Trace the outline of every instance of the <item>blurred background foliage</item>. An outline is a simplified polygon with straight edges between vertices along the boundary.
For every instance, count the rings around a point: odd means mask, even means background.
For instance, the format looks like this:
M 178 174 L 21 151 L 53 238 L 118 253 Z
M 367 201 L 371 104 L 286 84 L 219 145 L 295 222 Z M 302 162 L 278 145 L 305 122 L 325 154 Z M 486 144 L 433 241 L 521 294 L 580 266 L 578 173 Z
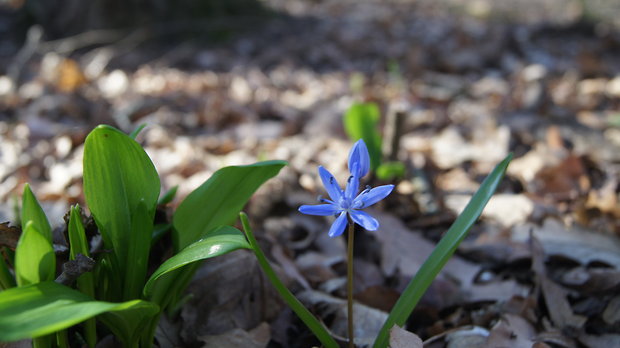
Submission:
M 90 1 L 74 0 L 0 0 L 0 8 L 3 13 L 12 15 L 9 23 L 2 26 L 18 39 L 23 39 L 28 28 L 34 25 L 38 25 L 42 28 L 47 40 L 51 40 L 66 37 L 93 30 L 112 29 L 130 30 L 139 27 L 164 24 L 173 30 L 179 27 L 186 28 L 193 26 L 202 21 L 235 16 L 261 15 L 267 13 L 265 6 L 259 0 L 180 0 L 176 1 L 164 0 L 94 0 Z
M 194 25 L 201 21 L 225 18 L 263 15 L 269 13 L 268 9 L 289 6 L 286 1 L 280 0 L 95 0 L 88 1 L 77 0 L 0 0 L 0 16 L 8 18 L 10 23 L 0 23 L 0 34 L 11 34 L 23 39 L 28 28 L 33 25 L 41 25 L 47 40 L 62 38 L 90 30 L 109 29 L 129 29 L 139 26 L 163 24 L 186 27 Z M 610 24 L 620 29 L 620 1 L 613 0 L 441 0 L 387 0 L 393 3 L 411 2 L 424 6 L 431 6 L 443 11 L 483 18 L 493 21 L 511 21 L 537 23 L 566 24 L 583 21 Z M 303 0 L 298 3 L 313 3 L 328 2 L 332 0 Z

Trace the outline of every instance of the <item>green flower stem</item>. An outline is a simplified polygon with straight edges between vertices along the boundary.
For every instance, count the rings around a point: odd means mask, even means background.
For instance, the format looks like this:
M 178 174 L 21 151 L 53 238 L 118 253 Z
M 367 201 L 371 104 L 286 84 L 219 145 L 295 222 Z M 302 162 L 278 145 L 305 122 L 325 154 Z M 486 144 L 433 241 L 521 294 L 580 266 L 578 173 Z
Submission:
M 354 348 L 354 337 L 353 314 L 353 263 L 354 229 L 354 224 L 349 217 L 348 228 L 347 262 L 347 315 L 348 337 L 348 348 Z
M 277 276 L 275 272 L 271 267 L 254 236 L 249 223 L 247 215 L 241 211 L 240 217 L 246 236 L 251 247 L 254 252 L 261 267 L 270 281 L 279 293 L 291 308 L 302 320 L 319 340 L 326 348 L 339 348 L 338 344 L 330 335 L 322 325 L 285 286 Z

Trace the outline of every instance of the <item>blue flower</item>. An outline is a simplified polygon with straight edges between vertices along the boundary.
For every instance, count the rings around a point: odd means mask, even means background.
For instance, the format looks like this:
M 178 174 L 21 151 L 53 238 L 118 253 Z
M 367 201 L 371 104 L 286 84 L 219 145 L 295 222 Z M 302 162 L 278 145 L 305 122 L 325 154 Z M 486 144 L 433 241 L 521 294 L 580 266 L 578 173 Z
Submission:
M 318 167 L 319 175 L 328 194 L 330 199 L 319 198 L 319 201 L 326 204 L 314 205 L 303 205 L 299 207 L 299 211 L 305 214 L 324 216 L 333 215 L 337 216 L 328 233 L 331 238 L 341 235 L 350 219 L 367 230 L 375 231 L 379 226 L 378 220 L 361 210 L 376 203 L 389 195 L 393 189 L 395 185 L 386 185 L 373 188 L 368 187 L 358 194 L 359 188 L 359 180 L 368 173 L 370 166 L 370 160 L 367 148 L 362 139 L 355 143 L 349 155 L 348 165 L 351 175 L 348 179 L 344 192 L 340 187 L 332 174 L 322 166 Z

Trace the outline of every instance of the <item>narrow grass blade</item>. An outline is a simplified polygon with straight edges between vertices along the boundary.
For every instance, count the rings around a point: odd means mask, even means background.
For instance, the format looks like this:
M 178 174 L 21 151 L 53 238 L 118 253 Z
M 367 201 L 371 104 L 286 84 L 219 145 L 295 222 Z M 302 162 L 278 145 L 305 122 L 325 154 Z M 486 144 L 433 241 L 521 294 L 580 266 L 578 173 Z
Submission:
M 503 161 L 499 163 L 483 182 L 463 211 L 449 229 L 411 281 L 394 306 L 382 328 L 373 346 L 375 348 L 384 348 L 388 345 L 389 331 L 395 324 L 402 327 L 422 296 L 465 237 L 482 212 L 489 200 L 496 190 L 504 175 L 508 165 L 512 159 L 511 153 Z
M 235 228 L 228 226 L 223 226 L 210 233 L 204 238 L 190 245 L 163 263 L 152 275 L 144 287 L 144 294 L 147 298 L 152 291 L 152 287 L 156 285 L 156 280 L 163 275 L 174 270 L 194 262 L 222 255 L 235 250 L 243 248 L 250 249 L 250 246 L 246 240 L 242 232 Z
M 135 140 L 136 138 L 142 130 L 146 127 L 146 123 L 142 123 L 144 124 L 141 124 L 135 129 L 130 133 L 129 137 Z
M 246 213 L 240 213 L 240 218 L 248 241 L 258 260 L 259 264 L 272 284 L 287 303 L 326 348 L 339 348 L 338 344 L 321 324 L 286 287 L 277 276 L 275 272 L 271 267 L 267 259 L 260 248 L 254 236 L 247 217 Z

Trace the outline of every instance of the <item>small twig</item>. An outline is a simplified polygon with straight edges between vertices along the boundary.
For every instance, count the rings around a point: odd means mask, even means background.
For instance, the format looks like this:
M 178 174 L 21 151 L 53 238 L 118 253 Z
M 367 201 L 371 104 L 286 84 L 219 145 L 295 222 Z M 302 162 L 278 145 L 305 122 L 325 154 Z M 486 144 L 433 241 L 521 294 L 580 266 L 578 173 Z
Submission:
M 390 161 L 397 161 L 401 138 L 403 133 L 403 128 L 404 121 L 407 115 L 407 106 L 405 102 L 400 102 L 391 106 L 387 116 L 384 132 L 383 154 L 386 159 Z
M 56 282 L 65 285 L 71 285 L 78 277 L 84 273 L 92 271 L 96 263 L 93 259 L 78 253 L 75 260 L 71 260 L 63 264 L 63 270 L 62 272 L 55 281 Z
M 39 49 L 43 35 L 43 30 L 40 26 L 36 25 L 29 28 L 25 42 L 22 48 L 18 52 L 13 60 L 7 69 L 7 75 L 13 83 L 13 88 L 12 93 L 19 86 L 23 68 L 37 51 Z

